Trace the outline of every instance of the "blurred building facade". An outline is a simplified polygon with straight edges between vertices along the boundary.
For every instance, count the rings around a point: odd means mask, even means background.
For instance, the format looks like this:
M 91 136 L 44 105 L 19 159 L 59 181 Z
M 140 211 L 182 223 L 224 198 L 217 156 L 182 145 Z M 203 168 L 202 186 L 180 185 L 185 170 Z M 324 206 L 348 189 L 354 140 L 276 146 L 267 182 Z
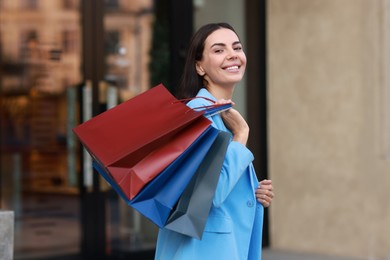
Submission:
M 0 5 L 0 32 L 1 68 L 0 72 L 1 102 L 1 167 L 0 190 L 1 208 L 13 210 L 15 214 L 15 234 L 14 253 L 15 259 L 40 259 L 68 255 L 78 256 L 82 253 L 89 230 L 85 228 L 85 203 L 83 197 L 92 189 L 93 175 L 91 167 L 85 165 L 89 160 L 81 160 L 83 154 L 71 129 L 92 114 L 92 103 L 98 103 L 102 111 L 134 96 L 149 88 L 149 54 L 152 34 L 153 12 L 153 0 L 126 1 L 100 1 L 105 13 L 101 18 L 104 28 L 101 42 L 84 47 L 86 29 L 84 20 L 88 18 L 88 1 L 68 0 L 9 1 L 1 0 Z M 123 251 L 153 251 L 156 231 L 147 231 L 151 223 L 142 223 L 140 216 L 110 194 L 108 186 L 102 183 L 100 191 L 106 194 L 106 211 L 107 246 L 103 249 L 108 256 L 115 248 L 129 247 Z M 92 100 L 91 81 L 84 76 L 84 65 L 95 62 L 92 58 L 85 60 L 84 53 L 98 45 L 103 46 L 104 76 L 99 87 L 99 100 Z
M 137 259 L 150 259 L 153 255 L 157 229 L 117 197 L 102 180 L 96 185 L 96 177 L 70 129 L 95 113 L 107 109 L 152 87 L 154 72 L 151 63 L 158 59 L 163 74 L 177 73 L 175 60 L 183 60 L 183 43 L 194 30 L 204 23 L 226 21 L 233 25 L 243 41 L 248 58 L 247 74 L 234 97 L 239 109 L 247 118 L 251 128 L 250 147 L 256 156 L 255 165 L 260 178 L 272 178 L 277 198 L 266 212 L 265 245 L 275 249 L 371 259 L 387 259 L 390 255 L 390 208 L 388 204 L 390 176 L 390 79 L 387 72 L 390 65 L 390 0 L 244 0 L 195 0 L 191 1 L 171 0 L 0 0 L 0 77 L 1 131 L 0 208 L 13 210 L 15 214 L 15 259 L 48 259 L 67 256 L 69 260 L 90 257 L 94 250 L 111 259 L 130 257 Z M 180 46 L 170 53 L 163 48 L 168 40 Z M 94 68 L 103 68 L 98 80 L 94 78 Z M 158 56 L 151 52 L 158 36 Z M 102 203 L 95 208 L 90 205 L 97 201 Z M 89 35 L 100 37 L 96 42 Z

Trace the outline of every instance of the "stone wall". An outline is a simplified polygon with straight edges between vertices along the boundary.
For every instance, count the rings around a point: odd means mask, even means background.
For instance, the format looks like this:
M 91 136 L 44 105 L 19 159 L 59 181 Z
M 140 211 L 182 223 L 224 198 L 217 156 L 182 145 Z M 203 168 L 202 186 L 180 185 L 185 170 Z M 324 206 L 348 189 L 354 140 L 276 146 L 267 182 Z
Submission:
M 387 259 L 390 255 L 390 209 L 388 199 L 390 195 L 390 78 L 387 74 L 390 70 L 390 0 L 269 0 L 268 5 L 268 73 L 269 173 L 276 190 L 276 197 L 270 209 L 271 233 L 271 246 L 276 249 L 300 251 L 375 259 Z

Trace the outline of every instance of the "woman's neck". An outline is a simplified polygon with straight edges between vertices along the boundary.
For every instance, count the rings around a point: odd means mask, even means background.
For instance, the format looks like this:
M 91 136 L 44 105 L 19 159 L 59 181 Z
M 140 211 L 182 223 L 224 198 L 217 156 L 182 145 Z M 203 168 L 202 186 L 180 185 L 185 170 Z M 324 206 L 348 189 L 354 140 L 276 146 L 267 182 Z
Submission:
M 206 86 L 207 89 L 217 100 L 222 99 L 232 99 L 233 94 L 234 90 L 234 86 L 219 86 L 215 85 L 211 86 L 210 85 Z

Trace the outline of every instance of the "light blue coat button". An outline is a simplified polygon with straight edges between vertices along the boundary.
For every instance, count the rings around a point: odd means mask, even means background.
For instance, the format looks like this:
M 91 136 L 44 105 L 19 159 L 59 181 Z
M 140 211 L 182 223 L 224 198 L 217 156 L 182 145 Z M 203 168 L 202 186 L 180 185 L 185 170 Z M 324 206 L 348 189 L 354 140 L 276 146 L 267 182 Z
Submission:
M 254 202 L 252 200 L 248 200 L 247 203 L 248 208 L 249 207 L 253 207 L 254 206 Z

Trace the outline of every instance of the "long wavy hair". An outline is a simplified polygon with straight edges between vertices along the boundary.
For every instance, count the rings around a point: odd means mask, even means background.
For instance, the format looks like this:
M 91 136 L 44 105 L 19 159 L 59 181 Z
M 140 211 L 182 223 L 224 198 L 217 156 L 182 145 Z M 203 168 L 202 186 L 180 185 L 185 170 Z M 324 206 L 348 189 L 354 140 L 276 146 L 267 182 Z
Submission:
M 231 30 L 237 34 L 233 27 L 226 23 L 210 23 L 201 27 L 192 37 L 190 41 L 190 44 L 187 50 L 186 59 L 182 75 L 175 95 L 178 99 L 182 99 L 194 97 L 203 86 L 204 86 L 203 77 L 198 74 L 196 70 L 196 62 L 201 61 L 204 49 L 206 39 L 210 34 L 219 29 L 224 28 Z

